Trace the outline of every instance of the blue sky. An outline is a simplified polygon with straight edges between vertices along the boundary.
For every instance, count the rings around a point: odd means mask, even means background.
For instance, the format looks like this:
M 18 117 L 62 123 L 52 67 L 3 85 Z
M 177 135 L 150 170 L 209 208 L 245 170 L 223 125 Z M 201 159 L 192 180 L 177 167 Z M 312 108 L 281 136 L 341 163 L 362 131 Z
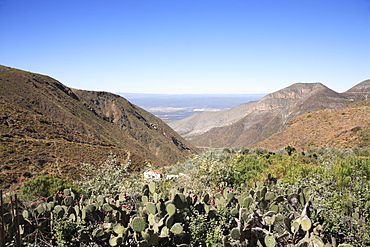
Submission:
M 0 0 L 0 64 L 50 76 L 73 88 L 114 92 L 147 93 L 270 93 L 297 82 L 321 82 L 337 92 L 342 92 L 370 77 L 370 0 L 364 0 L 150 0 L 73 0 L 54 1 L 46 0 Z

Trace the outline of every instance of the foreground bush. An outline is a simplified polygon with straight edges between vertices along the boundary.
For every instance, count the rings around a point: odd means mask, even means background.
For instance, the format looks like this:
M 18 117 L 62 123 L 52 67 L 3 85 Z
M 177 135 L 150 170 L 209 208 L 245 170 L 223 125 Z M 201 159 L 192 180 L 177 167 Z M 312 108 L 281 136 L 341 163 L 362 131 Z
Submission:
M 24 183 L 20 189 L 21 190 L 23 194 L 30 196 L 37 197 L 46 197 L 50 196 L 56 192 L 61 191 L 67 188 L 74 188 L 74 185 L 66 179 L 66 178 L 56 174 L 46 174 L 48 175 L 43 175 L 31 178 L 30 180 Z
M 97 165 L 85 163 L 81 165 L 82 172 L 81 177 L 82 177 L 81 181 L 77 181 L 75 184 L 87 195 L 110 195 L 114 194 L 119 193 L 123 182 L 128 176 L 126 170 L 130 165 L 129 161 L 123 164 L 121 164 L 116 156 L 112 152 L 104 163 Z

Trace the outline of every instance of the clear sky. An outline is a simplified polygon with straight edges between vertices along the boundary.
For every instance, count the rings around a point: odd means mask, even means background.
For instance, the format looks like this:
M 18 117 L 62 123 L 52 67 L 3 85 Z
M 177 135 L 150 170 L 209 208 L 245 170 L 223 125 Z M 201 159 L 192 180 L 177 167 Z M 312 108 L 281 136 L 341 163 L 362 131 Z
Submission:
M 342 92 L 370 77 L 370 0 L 160 0 L 0 0 L 0 64 L 50 76 L 73 88 L 114 92 L 148 93 L 270 93 L 297 82 L 321 82 L 337 92 Z

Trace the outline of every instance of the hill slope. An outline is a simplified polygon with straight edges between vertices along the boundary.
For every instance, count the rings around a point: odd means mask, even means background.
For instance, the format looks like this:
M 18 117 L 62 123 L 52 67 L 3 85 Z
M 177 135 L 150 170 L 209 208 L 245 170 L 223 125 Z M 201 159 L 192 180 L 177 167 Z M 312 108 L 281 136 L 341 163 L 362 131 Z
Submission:
M 361 82 L 345 92 L 343 94 L 345 97 L 350 99 L 354 101 L 365 100 L 369 100 L 370 98 L 370 80 L 366 80 L 362 82 Z
M 69 88 L 50 77 L 0 66 L 0 98 L 3 107 L 2 116 L 3 125 L 1 131 L 2 141 L 1 146 L 6 149 L 15 144 L 29 139 L 42 140 L 40 139 L 51 140 L 56 139 L 91 147 L 98 149 L 102 147 L 118 152 L 124 160 L 128 158 L 135 162 L 134 166 L 138 168 L 150 163 L 157 165 L 173 163 L 180 159 L 184 159 L 189 155 L 198 151 L 196 149 L 157 117 L 132 104 L 120 96 L 109 93 L 78 90 Z M 91 150 L 87 151 L 82 148 L 80 158 L 74 157 L 66 163 L 76 166 L 81 162 L 89 162 L 84 152 L 91 154 Z M 7 165 L 10 169 L 18 172 L 18 168 L 23 165 L 22 161 L 13 158 L 11 166 Z M 67 156 L 71 150 L 59 148 L 56 155 Z M 39 134 L 25 135 L 24 128 L 25 124 L 30 126 L 30 131 Z M 16 122 L 19 128 L 13 128 L 11 124 L 6 126 L 5 121 Z M 8 163 L 8 155 L 4 154 L 1 158 L 4 164 Z M 43 148 L 31 147 L 36 152 L 41 152 Z M 55 131 L 62 134 L 56 136 L 51 129 L 59 127 Z M 46 159 L 49 164 L 55 163 L 55 159 Z M 38 126 L 37 130 L 31 128 L 33 126 Z M 54 151 L 49 156 L 55 155 Z M 40 123 L 39 118 L 43 118 Z M 51 124 L 54 128 L 50 129 Z
M 370 101 L 362 101 L 351 104 L 344 108 L 320 110 L 303 114 L 293 119 L 286 127 L 284 131 L 276 133 L 263 141 L 252 145 L 255 147 L 263 147 L 274 150 L 290 145 L 303 150 L 308 148 L 317 146 L 322 147 L 333 147 L 342 148 L 353 147 L 368 148 L 370 145 Z
M 265 139 L 275 133 L 281 131 L 290 120 L 299 115 L 306 112 L 321 109 L 345 107 L 353 100 L 328 88 L 320 83 L 297 83 L 288 87 L 265 96 L 261 100 L 241 105 L 229 110 L 212 115 L 203 113 L 193 117 L 170 123 L 170 126 L 181 134 L 195 145 L 199 147 L 215 147 L 213 148 L 247 146 Z M 184 126 L 196 126 L 189 130 Z M 221 119 L 228 119 L 225 121 L 218 121 Z

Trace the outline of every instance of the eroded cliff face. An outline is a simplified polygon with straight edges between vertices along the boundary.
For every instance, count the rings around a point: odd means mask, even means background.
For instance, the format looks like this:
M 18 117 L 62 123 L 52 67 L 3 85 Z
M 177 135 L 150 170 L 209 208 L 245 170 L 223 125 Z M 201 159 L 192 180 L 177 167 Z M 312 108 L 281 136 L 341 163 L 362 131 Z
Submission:
M 226 111 L 218 112 L 218 118 L 228 115 L 234 116 L 233 121 L 225 121 L 221 124 L 212 126 L 209 121 L 210 117 L 205 113 L 200 114 L 196 117 L 180 120 L 174 124 L 170 123 L 173 128 L 181 134 L 184 126 L 195 126 L 192 130 L 187 132 L 184 136 L 193 144 L 200 147 L 216 147 L 214 148 L 247 146 L 265 139 L 276 132 L 282 131 L 288 122 L 295 117 L 306 112 L 323 109 L 332 109 L 346 106 L 354 100 L 343 94 L 338 93 L 328 88 L 320 83 L 297 83 L 283 89 L 265 96 L 259 101 L 249 104 L 242 105 Z M 368 82 L 360 84 L 361 86 L 353 89 L 352 92 L 355 91 L 357 96 L 361 94 L 364 98 L 364 90 L 368 90 Z M 194 124 L 194 119 L 197 119 L 197 124 Z M 236 109 L 238 109 L 238 113 L 236 115 Z

